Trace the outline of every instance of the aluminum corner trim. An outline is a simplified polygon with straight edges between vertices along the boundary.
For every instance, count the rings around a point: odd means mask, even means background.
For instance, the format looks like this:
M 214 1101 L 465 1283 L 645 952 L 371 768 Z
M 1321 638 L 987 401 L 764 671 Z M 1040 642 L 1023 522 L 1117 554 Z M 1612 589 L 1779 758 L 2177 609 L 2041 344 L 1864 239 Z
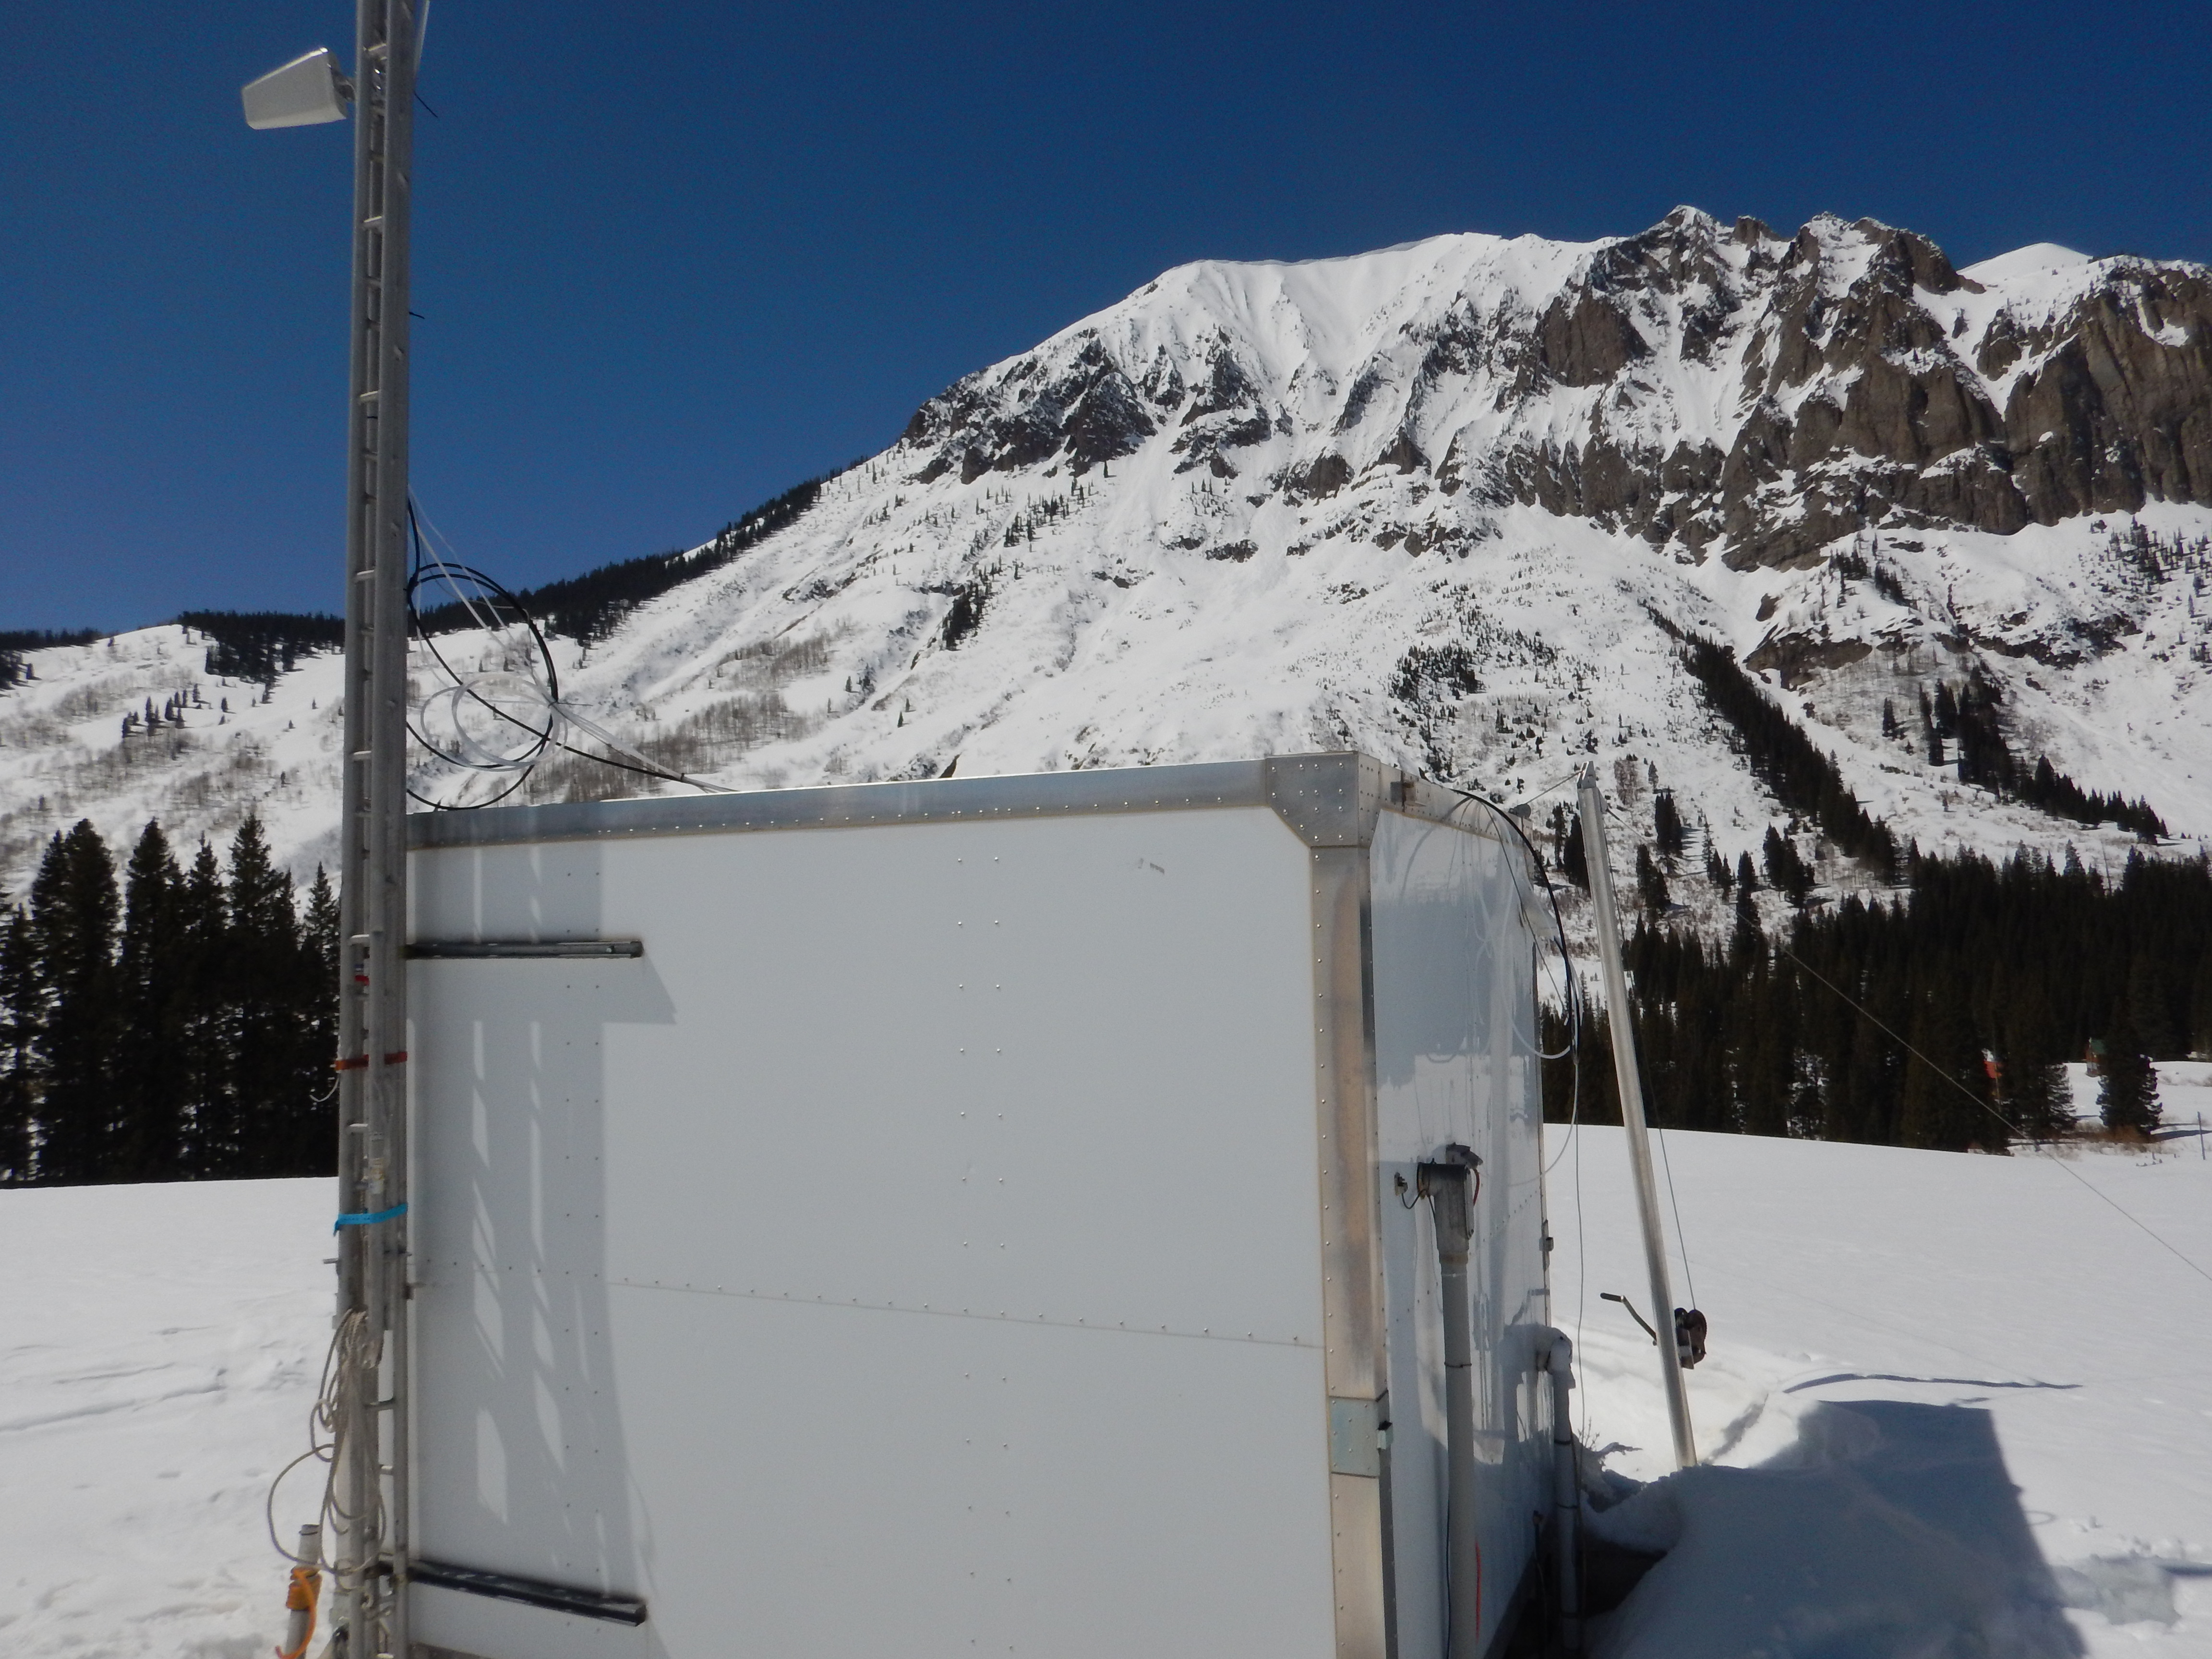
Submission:
M 1332 1421 L 1382 1392 L 1381 1257 L 1375 1206 L 1375 1099 L 1369 854 L 1364 845 L 1316 847 L 1310 855 L 1315 1021 L 1316 1138 L 1322 1250 L 1325 1391 L 1313 1407 Z M 1373 1474 L 1331 1472 L 1329 1486 L 1337 1659 L 1385 1659 L 1387 1640 L 1381 1482 Z M 1340 769 L 1336 782 L 1352 783 Z
M 1375 1155 L 1374 1068 L 1367 849 L 1324 848 L 1311 853 L 1317 1133 L 1324 1273 L 1323 1310 L 1328 1393 L 1340 1399 L 1375 1399 L 1381 1391 L 1379 1267 L 1372 1174 Z
M 1504 840 L 1506 834 L 1494 814 L 1453 788 L 1355 751 L 1270 757 L 1258 763 L 1264 769 L 1267 802 L 1301 839 L 1312 848 L 1364 848 L 1372 845 L 1382 813 L 1387 811 L 1454 827 L 1487 838 Z
M 1404 781 L 1406 775 L 1361 753 L 1346 752 L 1271 757 L 1263 761 L 1267 802 L 1296 834 L 1312 848 L 1363 848 L 1370 844 L 1389 786 Z
M 1210 763 L 644 798 L 410 813 L 405 823 L 410 850 L 664 835 L 956 822 L 1226 807 L 1269 806 L 1310 848 L 1358 848 L 1370 845 L 1382 810 L 1393 810 L 1494 836 L 1498 831 L 1452 791 L 1357 751 L 1343 751 Z
M 1389 1659 L 1382 1547 L 1382 1482 L 1371 1477 L 1333 1474 L 1329 1477 L 1337 1659 Z

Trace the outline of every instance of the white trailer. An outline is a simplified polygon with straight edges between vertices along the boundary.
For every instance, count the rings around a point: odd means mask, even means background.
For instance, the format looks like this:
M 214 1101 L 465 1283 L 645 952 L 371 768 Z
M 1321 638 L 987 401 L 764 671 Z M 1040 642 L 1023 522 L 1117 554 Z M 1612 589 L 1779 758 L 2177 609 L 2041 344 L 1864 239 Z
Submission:
M 1491 1651 L 1530 1581 L 1554 1495 L 1531 893 L 1527 854 L 1492 811 L 1357 754 L 441 813 L 411 818 L 410 1259 L 406 1617 L 416 1656 L 526 1659 L 1054 1656 L 1419 1659 Z M 1448 1587 L 1448 1431 L 1435 1212 L 1420 1166 L 1470 1170 L 1472 1596 Z

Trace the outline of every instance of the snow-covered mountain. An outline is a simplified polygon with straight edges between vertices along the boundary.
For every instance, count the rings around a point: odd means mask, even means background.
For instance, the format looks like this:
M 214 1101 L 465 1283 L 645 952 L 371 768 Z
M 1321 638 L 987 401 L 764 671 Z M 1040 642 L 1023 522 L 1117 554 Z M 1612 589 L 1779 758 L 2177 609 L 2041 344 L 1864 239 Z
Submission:
M 827 482 L 798 520 L 728 556 L 726 542 L 700 549 L 697 577 L 633 611 L 607 639 L 554 641 L 563 695 L 581 714 L 661 764 L 732 787 L 1099 766 L 1355 745 L 1510 799 L 1541 791 L 1593 757 L 1647 828 L 1654 787 L 1666 787 L 1729 860 L 1787 818 L 1676 660 L 1680 635 L 1731 646 L 1903 842 L 2121 856 L 2130 838 L 1998 799 L 1928 762 L 1919 698 L 1978 678 L 2025 765 L 2042 755 L 2087 789 L 2143 797 L 2182 835 L 2212 833 L 2212 623 L 2203 592 L 2212 535 L 2212 270 L 2033 246 L 1962 270 L 1913 233 L 1823 216 L 1790 237 L 1681 209 L 1640 235 L 1584 244 L 1466 234 L 1310 264 L 1194 263 L 928 401 L 890 448 Z M 337 793 L 336 661 L 313 656 L 268 688 L 216 683 L 186 631 L 169 626 L 30 654 L 36 678 L 0 696 L 0 883 L 18 892 L 40 842 L 81 815 L 120 834 L 158 812 L 174 833 L 221 832 L 254 803 L 301 874 L 329 854 Z M 558 756 L 515 799 L 555 799 L 673 787 Z M 515 691 L 505 641 L 462 633 L 440 641 L 454 669 Z M 502 781 L 427 763 L 418 783 L 433 799 L 482 799 Z M 123 714 L 198 689 L 179 717 L 124 735 Z M 498 571 L 500 548 L 465 546 L 469 562 Z

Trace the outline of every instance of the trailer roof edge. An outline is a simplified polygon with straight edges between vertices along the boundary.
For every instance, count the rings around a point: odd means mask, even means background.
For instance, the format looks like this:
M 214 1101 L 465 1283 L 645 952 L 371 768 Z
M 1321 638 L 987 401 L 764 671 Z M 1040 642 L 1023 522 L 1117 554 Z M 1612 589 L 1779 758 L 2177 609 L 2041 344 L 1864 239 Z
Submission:
M 956 778 L 413 813 L 406 820 L 410 849 L 708 832 L 1000 820 L 1109 812 L 1269 806 L 1310 847 L 1358 847 L 1370 844 L 1382 810 L 1444 822 L 1465 804 L 1455 792 L 1357 751 L 1334 751 L 1226 762 Z M 1456 823 L 1468 831 L 1496 838 L 1499 831 L 1487 814 L 1462 814 Z

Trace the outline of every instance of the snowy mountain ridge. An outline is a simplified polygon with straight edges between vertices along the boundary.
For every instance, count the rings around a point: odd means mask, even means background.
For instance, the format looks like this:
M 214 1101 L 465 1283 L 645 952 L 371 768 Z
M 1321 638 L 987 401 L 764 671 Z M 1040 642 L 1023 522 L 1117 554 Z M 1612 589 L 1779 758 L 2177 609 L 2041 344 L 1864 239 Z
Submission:
M 565 697 L 659 764 L 735 788 L 1149 763 L 1352 745 L 1509 799 L 1541 792 L 1595 757 L 1642 839 L 1654 787 L 1667 787 L 1729 861 L 1791 814 L 1759 782 L 1676 658 L 1678 634 L 1730 646 L 1903 842 L 2121 859 L 2132 839 L 1996 797 L 1930 761 L 1919 702 L 1941 684 L 1986 687 L 2013 749 L 2098 790 L 2143 797 L 2180 833 L 2212 830 L 2212 626 L 2200 598 L 2212 533 L 2212 272 L 2198 265 L 2032 247 L 1961 270 L 1912 232 L 1822 216 L 1790 237 L 1681 209 L 1640 235 L 1582 244 L 1463 234 L 1310 264 L 1194 263 L 928 400 L 890 449 L 829 481 L 798 520 L 634 611 L 604 641 L 554 642 Z M 18 893 L 44 838 L 81 815 L 119 835 L 157 812 L 175 833 L 221 832 L 255 801 L 300 874 L 329 854 L 337 797 L 336 662 L 313 656 L 266 688 L 214 684 L 197 644 L 175 626 L 30 653 L 37 678 L 0 696 L 0 882 Z M 673 787 L 560 756 L 516 799 L 562 799 Z M 521 669 L 504 640 L 462 633 L 439 644 L 465 676 Z M 425 760 L 417 787 L 439 801 L 483 799 L 501 781 Z M 179 718 L 118 736 L 122 714 L 188 692 Z M 499 549 L 470 545 L 462 556 L 496 571 Z

